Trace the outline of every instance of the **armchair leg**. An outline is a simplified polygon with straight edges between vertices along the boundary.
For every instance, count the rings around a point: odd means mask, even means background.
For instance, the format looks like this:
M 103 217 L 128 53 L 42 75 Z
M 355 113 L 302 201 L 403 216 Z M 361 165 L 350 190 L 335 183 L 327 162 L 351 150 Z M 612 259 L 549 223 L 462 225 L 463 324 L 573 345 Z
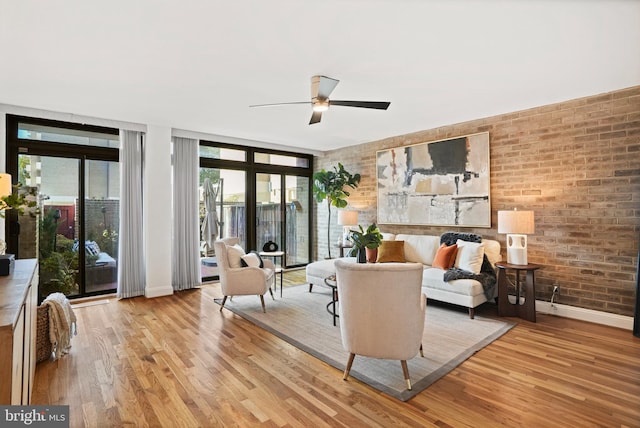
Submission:
M 264 301 L 264 297 L 263 295 L 259 295 L 261 302 L 263 313 L 266 313 L 265 303 Z
M 273 292 L 274 291 L 270 288 L 268 289 L 272 298 L 272 300 L 275 300 Z
M 309 292 L 313 292 L 312 291 L 313 284 L 311 283 L 309 283 Z
M 347 380 L 351 368 L 355 357 L 355 355 L 354 353 L 350 353 L 346 368 L 345 369 L 343 377 L 343 380 Z
M 420 356 L 424 358 L 423 346 L 424 345 L 420 344 L 419 353 L 420 351 Z
M 404 375 L 405 380 L 407 385 L 407 389 L 410 390 L 412 389 L 411 383 L 409 375 L 408 368 L 406 360 L 401 360 L 401 363 Z
M 469 315 L 470 319 L 474 319 L 474 315 L 475 313 L 474 308 L 469 308 Z
M 221 301 L 220 312 L 221 312 L 224 307 L 225 303 L 227 299 L 227 296 L 224 296 L 222 302 Z

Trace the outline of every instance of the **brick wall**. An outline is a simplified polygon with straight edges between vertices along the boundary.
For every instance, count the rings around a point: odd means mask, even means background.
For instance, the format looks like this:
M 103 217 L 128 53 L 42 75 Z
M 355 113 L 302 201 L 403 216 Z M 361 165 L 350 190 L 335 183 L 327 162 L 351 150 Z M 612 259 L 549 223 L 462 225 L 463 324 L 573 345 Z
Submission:
M 544 265 L 536 274 L 537 299 L 549 300 L 554 284 L 561 287 L 559 303 L 630 316 L 633 316 L 638 246 L 640 235 L 640 86 L 613 92 L 418 132 L 329 152 L 316 159 L 315 170 L 332 168 L 339 160 L 349 172 L 362 174 L 362 182 L 349 199 L 349 206 L 358 210 L 360 223 L 366 225 L 376 220 L 375 154 L 377 150 L 451 138 L 486 131 L 490 134 L 492 228 L 464 228 L 459 230 L 478 234 L 501 242 L 505 259 L 505 236 L 497 233 L 497 211 L 515 208 L 535 210 L 536 232 L 528 238 L 529 262 Z M 316 207 L 317 220 L 314 246 L 317 260 L 326 256 L 326 207 L 324 203 Z M 381 230 L 395 233 L 438 234 L 455 228 L 441 227 L 382 225 Z M 341 227 L 337 225 L 337 215 L 332 215 L 332 243 L 340 237 Z

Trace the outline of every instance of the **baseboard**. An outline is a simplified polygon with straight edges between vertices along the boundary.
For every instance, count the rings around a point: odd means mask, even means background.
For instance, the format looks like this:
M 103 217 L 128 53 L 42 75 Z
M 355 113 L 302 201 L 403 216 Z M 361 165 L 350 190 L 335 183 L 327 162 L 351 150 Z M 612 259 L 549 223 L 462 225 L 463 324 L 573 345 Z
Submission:
M 145 297 L 150 298 L 160 297 L 170 295 L 174 294 L 173 293 L 173 289 L 170 285 L 169 287 L 155 287 L 149 288 L 148 286 L 145 290 Z
M 627 330 L 633 330 L 633 317 L 626 316 L 599 311 L 572 306 L 554 303 L 552 306 L 550 302 L 536 300 L 536 312 L 553 315 L 590 322 L 620 328 Z

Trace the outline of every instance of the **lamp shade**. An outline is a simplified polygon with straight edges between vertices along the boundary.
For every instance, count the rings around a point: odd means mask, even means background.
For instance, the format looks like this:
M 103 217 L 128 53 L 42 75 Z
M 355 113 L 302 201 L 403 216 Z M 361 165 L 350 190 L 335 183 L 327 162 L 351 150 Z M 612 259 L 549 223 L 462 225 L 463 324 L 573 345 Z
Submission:
M 511 234 L 521 234 L 525 235 L 534 233 L 534 211 L 519 211 L 515 209 L 511 211 L 498 211 L 498 233 Z
M 342 210 L 338 212 L 338 225 L 347 226 L 353 226 L 358 224 L 358 212 L 351 210 Z
M 0 197 L 2 197 L 7 196 L 12 194 L 12 182 L 11 175 L 9 174 L 4 173 L 0 173 Z

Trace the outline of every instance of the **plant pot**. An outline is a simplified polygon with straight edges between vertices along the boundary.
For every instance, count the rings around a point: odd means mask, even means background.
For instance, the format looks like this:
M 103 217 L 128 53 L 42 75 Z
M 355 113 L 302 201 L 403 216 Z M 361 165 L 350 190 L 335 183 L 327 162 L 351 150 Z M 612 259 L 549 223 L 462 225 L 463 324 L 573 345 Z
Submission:
M 365 248 L 361 248 L 358 250 L 357 257 L 357 262 L 360 263 L 366 263 L 366 253 Z
M 366 261 L 369 263 L 375 263 L 377 259 L 378 249 L 379 248 L 369 249 L 371 248 L 366 248 Z

